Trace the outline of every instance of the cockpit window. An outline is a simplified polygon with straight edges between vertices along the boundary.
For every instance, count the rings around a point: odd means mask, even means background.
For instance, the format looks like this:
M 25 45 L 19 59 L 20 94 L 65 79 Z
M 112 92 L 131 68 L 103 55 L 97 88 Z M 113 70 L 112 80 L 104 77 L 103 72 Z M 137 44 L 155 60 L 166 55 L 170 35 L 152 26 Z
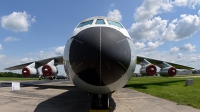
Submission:
M 90 21 L 86 21 L 81 23 L 76 27 L 79 28 L 87 25 L 91 25 L 93 21 L 94 20 L 88 20 Z
M 119 27 L 119 28 L 123 28 L 121 24 L 117 22 L 113 21 L 107 20 L 109 25 L 113 25 Z
M 105 23 L 103 19 L 97 19 L 95 24 L 105 24 Z

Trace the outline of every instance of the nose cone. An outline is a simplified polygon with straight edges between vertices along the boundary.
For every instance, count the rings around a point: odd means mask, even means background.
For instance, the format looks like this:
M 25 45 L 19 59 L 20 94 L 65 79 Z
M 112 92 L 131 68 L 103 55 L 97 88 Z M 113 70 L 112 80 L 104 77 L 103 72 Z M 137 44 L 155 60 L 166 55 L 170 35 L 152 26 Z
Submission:
M 129 44 L 126 37 L 123 34 L 116 30 L 108 27 L 93 27 L 84 30 L 79 33 L 75 36 L 74 35 L 73 40 L 70 47 L 69 54 L 69 59 L 71 66 L 73 70 L 79 78 L 88 83 L 92 85 L 99 86 L 104 86 L 112 83 L 116 81 L 124 75 L 128 68 L 130 64 L 131 58 L 131 53 Z

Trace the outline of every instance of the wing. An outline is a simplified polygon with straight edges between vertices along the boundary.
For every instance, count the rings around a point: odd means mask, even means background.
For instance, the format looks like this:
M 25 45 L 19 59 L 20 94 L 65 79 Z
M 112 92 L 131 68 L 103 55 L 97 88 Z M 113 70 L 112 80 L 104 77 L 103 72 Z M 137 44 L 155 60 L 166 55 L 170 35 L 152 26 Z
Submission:
M 158 66 L 162 68 L 164 67 L 162 67 L 164 62 L 165 63 L 166 63 L 178 69 L 195 69 L 195 68 L 187 66 L 174 63 L 163 61 L 159 60 L 146 57 L 138 56 L 137 57 L 136 63 L 139 64 L 145 59 L 146 60 L 153 64 Z
M 39 67 L 44 65 L 51 61 L 52 60 L 56 61 L 55 62 L 55 65 L 59 65 L 63 64 L 63 56 L 56 56 L 58 57 L 54 57 L 41 60 L 31 62 L 18 65 L 11 67 L 6 68 L 3 70 L 13 70 L 22 69 L 27 66 L 35 62 L 35 68 L 39 68 Z

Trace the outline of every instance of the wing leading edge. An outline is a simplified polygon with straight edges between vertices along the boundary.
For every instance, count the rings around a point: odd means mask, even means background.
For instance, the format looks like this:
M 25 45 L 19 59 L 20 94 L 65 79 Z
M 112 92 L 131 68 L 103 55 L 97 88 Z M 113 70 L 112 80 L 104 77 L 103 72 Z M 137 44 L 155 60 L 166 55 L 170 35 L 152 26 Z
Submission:
M 7 68 L 3 69 L 6 70 L 15 70 L 22 69 L 27 66 L 30 65 L 30 64 L 35 62 L 36 65 L 35 68 L 38 68 L 46 64 L 52 60 L 55 60 L 55 65 L 59 65 L 63 64 L 63 56 L 56 56 L 58 57 L 54 57 L 41 60 L 30 62 L 18 65 Z
M 163 63 L 166 63 L 178 69 L 195 69 L 195 68 L 187 66 L 174 63 L 163 61 L 155 59 L 145 57 L 139 56 L 137 56 L 137 58 L 136 63 L 139 64 L 141 63 L 139 62 L 141 62 L 145 59 L 149 61 L 151 63 L 160 67 L 160 65 L 163 65 Z
M 30 62 L 14 66 L 3 69 L 6 70 L 15 70 L 22 69 L 27 66 L 34 62 L 36 63 L 36 67 L 34 68 L 39 68 L 39 67 L 44 65 L 52 60 L 55 60 L 55 64 L 58 65 L 59 65 L 63 64 L 63 56 L 56 56 L 58 57 L 54 57 L 41 60 Z M 146 57 L 141 56 L 137 56 L 137 58 L 136 63 L 139 64 L 145 59 L 149 61 L 151 63 L 158 66 L 161 65 L 162 65 L 163 62 L 164 62 L 172 66 L 177 68 L 178 69 L 195 69 L 195 68 L 187 66 L 174 63 L 164 61 L 159 60 Z

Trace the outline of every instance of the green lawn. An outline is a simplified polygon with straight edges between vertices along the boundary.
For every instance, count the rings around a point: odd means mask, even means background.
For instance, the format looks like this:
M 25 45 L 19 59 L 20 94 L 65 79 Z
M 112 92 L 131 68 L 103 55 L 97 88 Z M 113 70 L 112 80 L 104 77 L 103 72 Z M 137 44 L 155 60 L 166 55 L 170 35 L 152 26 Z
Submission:
M 20 78 L 6 77 L 0 77 L 0 81 L 17 81 L 30 80 L 38 80 L 38 78 Z
M 183 77 L 178 76 L 180 77 L 134 77 L 128 82 L 126 86 L 139 91 L 142 92 L 150 94 L 154 96 L 170 100 L 178 103 L 179 104 L 187 105 L 195 107 L 200 109 L 200 77 Z M 194 85 L 190 86 L 185 86 L 185 83 L 186 79 L 193 79 L 194 81 Z

